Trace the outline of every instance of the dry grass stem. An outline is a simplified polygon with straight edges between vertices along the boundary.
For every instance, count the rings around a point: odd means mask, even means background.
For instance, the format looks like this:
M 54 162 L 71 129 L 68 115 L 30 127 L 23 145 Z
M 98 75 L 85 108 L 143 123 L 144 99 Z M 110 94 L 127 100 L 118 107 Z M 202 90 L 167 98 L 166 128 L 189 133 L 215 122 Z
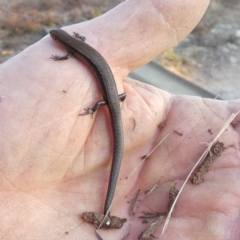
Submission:
M 175 200 L 172 205 L 171 209 L 170 209 L 166 218 L 166 220 L 163 227 L 162 234 L 160 235 L 163 235 L 166 230 L 170 220 L 171 215 L 178 199 L 182 192 L 187 182 L 191 176 L 193 172 L 206 156 L 210 150 L 213 145 L 214 144 L 216 143 L 218 139 L 230 124 L 233 120 L 240 112 L 240 110 L 236 113 L 231 115 L 230 117 L 225 123 L 222 128 L 214 139 L 211 143 L 209 143 L 207 148 L 199 159 L 193 167 L 189 173 L 182 186 L 179 190 L 179 192 L 175 199 Z

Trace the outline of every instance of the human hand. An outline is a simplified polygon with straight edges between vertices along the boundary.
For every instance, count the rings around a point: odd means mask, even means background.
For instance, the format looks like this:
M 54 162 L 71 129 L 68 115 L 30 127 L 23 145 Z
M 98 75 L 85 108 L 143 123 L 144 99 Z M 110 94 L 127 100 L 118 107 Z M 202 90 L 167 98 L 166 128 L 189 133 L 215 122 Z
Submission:
M 73 58 L 63 62 L 55 62 L 50 60 L 50 55 L 66 53 L 48 36 L 1 66 L 1 79 L 0 92 L 4 97 L 0 104 L 1 140 L 1 181 L 0 208 L 1 216 L 0 235 L 2 239 L 96 239 L 92 226 L 81 220 L 81 213 L 87 211 L 102 212 L 106 192 L 111 162 L 111 142 L 107 108 L 103 107 L 95 114 L 93 119 L 89 116 L 79 117 L 78 114 L 86 107 L 92 106 L 101 96 L 93 74 L 85 65 Z M 230 114 L 238 110 L 239 101 L 229 102 L 174 96 L 148 85 L 131 80 L 122 80 L 132 70 L 146 63 L 156 56 L 170 48 L 186 36 L 200 19 L 209 1 L 194 2 L 144 1 L 127 1 L 114 10 L 94 20 L 65 28 L 70 33 L 74 31 L 87 37 L 86 42 L 98 50 L 108 62 L 115 76 L 119 93 L 126 92 L 128 98 L 121 105 L 125 139 L 124 155 L 116 193 L 129 175 L 139 163 L 140 157 L 152 149 L 161 137 L 185 122 L 180 129 L 183 133 L 182 137 L 173 135 L 147 160 L 142 168 L 137 171 L 118 195 L 112 206 L 111 213 L 120 217 L 127 217 L 128 221 L 121 230 L 99 231 L 104 239 L 121 239 L 130 230 L 129 239 L 135 239 L 145 227 L 137 218 L 142 209 L 141 203 L 134 217 L 130 219 L 128 214 L 129 206 L 127 202 L 134 196 L 138 188 L 149 189 L 157 182 L 163 186 L 143 200 L 145 207 L 152 211 L 164 211 L 167 200 L 166 193 L 162 198 L 159 192 L 167 192 L 173 181 L 184 177 L 205 147 L 199 143 L 210 141 L 213 136 L 207 132 L 208 127 L 215 134 Z M 186 194 L 180 198 L 166 234 L 161 238 L 179 239 L 179 234 L 187 239 L 192 239 L 202 236 L 206 240 L 212 233 L 212 229 L 225 229 L 213 233 L 220 239 L 226 239 L 229 232 L 238 236 L 236 225 L 239 221 L 237 209 L 239 209 L 239 188 L 236 183 L 239 170 L 237 150 L 232 146 L 221 155 L 223 168 L 220 159 L 216 161 L 216 168 L 224 172 L 216 175 L 212 181 L 206 175 L 204 184 L 197 186 L 190 186 L 194 191 L 186 189 Z M 228 130 L 228 135 L 224 141 L 225 146 L 235 144 L 239 136 L 239 128 Z M 166 126 L 160 131 L 158 124 L 166 119 Z M 220 202 L 223 196 L 222 191 L 227 192 L 223 202 Z M 228 212 L 227 216 L 220 214 L 223 209 Z M 194 212 L 194 221 L 190 218 Z M 216 207 L 216 196 L 219 200 Z

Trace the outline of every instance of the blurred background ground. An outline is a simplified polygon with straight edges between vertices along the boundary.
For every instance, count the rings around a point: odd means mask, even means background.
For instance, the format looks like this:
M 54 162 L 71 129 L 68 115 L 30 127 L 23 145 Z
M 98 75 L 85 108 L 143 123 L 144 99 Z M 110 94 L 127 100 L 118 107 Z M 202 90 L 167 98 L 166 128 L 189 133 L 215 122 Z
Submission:
M 189 81 L 190 81 L 224 99 L 233 99 L 240 98 L 240 0 L 212 0 L 210 5 L 202 20 L 190 35 L 174 48 L 154 60 L 162 66 Z M 50 0 L 0 0 L 0 64 L 35 42 L 42 38 L 46 33 L 45 29 L 58 26 L 67 25 L 99 16 L 123 1 L 119 0 Z

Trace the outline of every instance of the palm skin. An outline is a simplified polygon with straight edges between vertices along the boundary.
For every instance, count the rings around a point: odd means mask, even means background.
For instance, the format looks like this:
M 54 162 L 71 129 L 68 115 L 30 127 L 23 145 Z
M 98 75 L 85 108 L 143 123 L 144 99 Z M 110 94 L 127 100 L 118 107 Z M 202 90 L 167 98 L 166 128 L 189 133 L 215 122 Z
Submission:
M 106 193 L 111 162 L 111 138 L 107 107 L 103 107 L 95 114 L 93 119 L 89 116 L 77 116 L 84 108 L 92 106 L 101 96 L 93 74 L 85 65 L 73 58 L 62 62 L 51 61 L 50 56 L 54 54 L 65 54 L 64 50 L 47 36 L 15 57 L 1 65 L 0 93 L 4 96 L 0 104 L 1 142 L 0 154 L 1 158 L 0 205 L 1 220 L 0 229 L 0 239 L 97 239 L 92 226 L 84 222 L 81 217 L 82 212 L 89 211 L 102 212 Z M 121 105 L 125 140 L 124 155 L 116 191 L 117 195 L 111 209 L 111 213 L 120 217 L 127 217 L 128 221 L 121 230 L 99 231 L 104 240 L 113 239 L 121 239 L 129 232 L 129 239 L 135 239 L 147 227 L 137 218 L 144 211 L 159 212 L 166 211 L 168 200 L 168 191 L 175 183 L 178 188 L 192 167 L 206 147 L 206 143 L 211 141 L 231 114 L 239 110 L 239 100 L 228 102 L 181 96 L 175 96 L 154 87 L 125 78 L 129 71 L 147 62 L 157 55 L 167 50 L 187 35 L 200 19 L 206 8 L 208 1 L 197 3 L 193 1 L 166 2 L 157 0 L 145 2 L 127 1 L 112 11 L 95 20 L 66 28 L 69 33 L 76 31 L 87 37 L 87 42 L 98 50 L 105 57 L 112 69 L 117 83 L 119 93 L 126 92 L 127 98 Z M 227 149 L 215 160 L 201 185 L 195 186 L 189 182 L 178 202 L 167 230 L 161 239 L 237 239 L 240 235 L 238 225 L 240 220 L 239 153 L 239 127 L 232 128 L 231 124 L 220 138 Z M 142 197 L 144 191 L 151 188 L 157 183 L 159 187 L 138 204 L 135 215 L 129 218 L 129 202 L 140 188 Z M 165 136 L 176 128 L 183 135 L 171 134 L 141 166 L 128 178 L 141 161 L 141 157 L 149 152 Z M 159 124 L 166 119 L 166 125 L 160 129 Z M 160 237 L 161 226 L 154 235 Z M 140 25 L 143 18 L 147 25 Z M 133 16 L 132 5 L 136 7 Z M 235 124 L 240 120 L 237 116 Z M 211 129 L 212 135 L 207 130 Z

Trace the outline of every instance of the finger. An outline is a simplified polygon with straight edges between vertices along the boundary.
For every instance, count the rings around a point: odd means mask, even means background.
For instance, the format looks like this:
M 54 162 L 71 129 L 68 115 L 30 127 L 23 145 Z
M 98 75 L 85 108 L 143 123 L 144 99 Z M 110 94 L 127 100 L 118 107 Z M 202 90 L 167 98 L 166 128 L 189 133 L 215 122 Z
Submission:
M 208 5 L 209 1 L 207 0 L 195 2 L 194 0 L 186 1 L 179 0 L 175 1 L 153 0 L 149 1 L 141 0 L 129 0 L 119 5 L 111 11 L 94 20 L 83 23 L 78 26 L 71 26 L 70 31 L 77 28 L 83 35 L 87 36 L 87 41 L 93 46 L 99 50 L 111 65 L 113 67 L 124 67 L 131 70 L 140 66 L 148 62 L 156 56 L 164 52 L 175 45 L 189 34 L 199 21 L 203 15 Z

